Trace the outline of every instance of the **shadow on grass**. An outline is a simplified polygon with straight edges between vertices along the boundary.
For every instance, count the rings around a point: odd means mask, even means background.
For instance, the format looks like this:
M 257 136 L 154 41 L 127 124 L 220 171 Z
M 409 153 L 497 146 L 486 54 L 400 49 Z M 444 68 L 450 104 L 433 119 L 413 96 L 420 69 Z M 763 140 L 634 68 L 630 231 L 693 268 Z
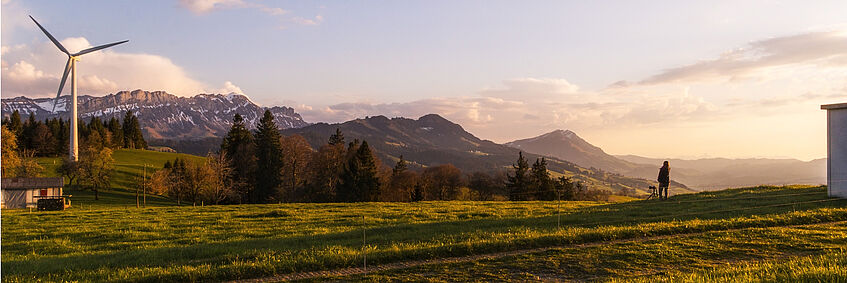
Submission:
M 783 206 L 715 213 L 711 211 L 826 199 L 824 188 L 791 189 L 787 188 L 764 188 L 759 191 L 747 189 L 730 190 L 719 193 L 705 193 L 676 196 L 667 201 L 643 201 L 578 208 L 562 214 L 520 218 L 500 218 L 463 220 L 429 223 L 402 224 L 365 229 L 368 246 L 383 247 L 368 255 L 369 261 L 374 264 L 405 260 L 467 255 L 575 243 L 645 236 L 643 232 L 625 234 L 603 235 L 601 226 L 621 226 L 652 223 L 671 220 L 714 219 L 785 213 L 793 211 L 833 206 L 843 207 L 843 203 L 829 202 L 795 206 Z M 282 255 L 288 259 L 271 271 L 256 269 L 245 273 L 231 274 L 221 271 L 217 274 L 203 275 L 218 279 L 245 276 L 262 276 L 299 271 L 325 269 L 354 266 L 362 243 L 362 229 L 352 231 L 283 238 L 265 238 L 161 248 L 66 256 L 15 261 L 4 261 L 2 265 L 3 275 L 20 274 L 42 275 L 110 268 L 145 267 L 166 267 L 180 265 L 224 265 L 239 261 L 257 260 L 263 254 L 272 253 Z M 751 224 L 735 224 L 727 222 L 704 228 L 679 227 L 658 229 L 657 234 L 670 234 L 722 228 L 741 228 Z M 523 233 L 520 231 L 536 231 L 518 239 L 486 239 L 497 233 Z M 799 224 L 809 220 L 789 220 L 762 221 L 758 225 Z M 558 221 L 562 228 L 585 229 L 568 237 L 556 233 Z M 152 275 L 158 280 L 181 280 L 177 275 Z M 324 252 L 333 249 L 343 249 L 348 253 L 333 257 Z M 716 199 L 719 198 L 741 198 L 736 201 L 726 200 L 679 203 L 683 201 Z M 774 197 L 759 199 L 742 198 L 764 194 Z M 394 249 L 386 248 L 400 243 L 403 248 Z M 836 220 L 847 219 L 843 212 Z M 680 217 L 673 216 L 682 213 L 689 215 Z

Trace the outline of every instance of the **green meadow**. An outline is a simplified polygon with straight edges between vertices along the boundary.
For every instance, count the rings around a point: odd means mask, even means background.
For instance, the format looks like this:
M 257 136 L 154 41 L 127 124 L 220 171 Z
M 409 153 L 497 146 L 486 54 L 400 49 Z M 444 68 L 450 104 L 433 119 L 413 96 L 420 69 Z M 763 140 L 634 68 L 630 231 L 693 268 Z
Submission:
M 95 206 L 59 212 L 2 211 L 2 280 L 6 282 L 59 281 L 177 282 L 194 281 L 223 281 L 361 266 L 366 256 L 369 266 L 413 260 L 426 260 L 555 246 L 548 252 L 518 256 L 529 258 L 524 263 L 507 259 L 463 263 L 455 268 L 440 263 L 403 270 L 391 270 L 353 277 L 323 278 L 317 280 L 420 280 L 424 281 L 559 280 L 606 280 L 661 280 L 719 278 L 766 269 L 777 270 L 803 265 L 803 256 L 843 259 L 836 247 L 844 247 L 844 224 L 833 224 L 847 219 L 847 201 L 827 198 L 824 187 L 791 186 L 787 187 L 756 187 L 675 196 L 667 201 L 634 201 L 622 203 L 590 202 L 467 202 L 280 204 L 191 207 L 187 206 Z M 627 240 L 639 241 L 581 248 L 572 245 Z M 786 225 L 820 224 L 794 229 Z M 843 273 L 821 273 L 843 279 Z M 668 237 L 664 240 L 650 241 L 650 237 Z M 739 263 L 727 269 L 725 262 Z M 719 239 L 738 239 L 723 244 Z M 703 234 L 674 237 L 691 233 Z

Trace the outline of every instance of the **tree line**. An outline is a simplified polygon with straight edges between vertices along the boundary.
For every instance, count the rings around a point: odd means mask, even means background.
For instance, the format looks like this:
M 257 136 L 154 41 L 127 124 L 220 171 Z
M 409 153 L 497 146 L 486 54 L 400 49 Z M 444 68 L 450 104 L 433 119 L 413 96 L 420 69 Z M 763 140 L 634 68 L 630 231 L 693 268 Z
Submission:
M 29 153 L 39 157 L 52 157 L 66 155 L 69 151 L 70 127 L 70 119 L 53 118 L 38 122 L 32 112 L 27 119 L 22 121 L 20 113 L 16 110 L 8 117 L 3 119 L 1 123 L 17 137 L 16 143 L 20 151 Z M 78 132 L 80 149 L 84 149 L 92 146 L 99 149 L 105 147 L 113 149 L 125 148 L 140 149 L 146 148 L 147 144 L 143 136 L 138 119 L 132 111 L 127 111 L 122 120 L 113 116 L 108 120 L 102 120 L 98 117 L 93 117 L 87 123 L 81 119 L 78 120 Z
M 538 159 L 530 168 L 522 153 L 510 171 L 465 173 L 451 164 L 425 167 L 413 166 L 400 155 L 391 166 L 383 165 L 373 148 L 364 140 L 347 140 L 339 129 L 327 139 L 326 143 L 314 150 L 301 135 L 281 136 L 272 114 L 266 111 L 253 130 L 249 130 L 242 116 L 235 114 L 231 128 L 221 142 L 219 152 L 208 155 L 204 162 L 195 162 L 179 159 L 167 162 L 164 169 L 155 173 L 149 183 L 152 192 L 170 197 L 180 203 L 238 204 L 243 203 L 310 202 L 418 201 L 433 200 L 559 200 L 606 199 L 609 192 L 588 189 L 580 182 L 575 182 L 566 177 L 552 178 L 547 170 L 545 159 Z M 416 171 L 410 167 L 424 167 Z

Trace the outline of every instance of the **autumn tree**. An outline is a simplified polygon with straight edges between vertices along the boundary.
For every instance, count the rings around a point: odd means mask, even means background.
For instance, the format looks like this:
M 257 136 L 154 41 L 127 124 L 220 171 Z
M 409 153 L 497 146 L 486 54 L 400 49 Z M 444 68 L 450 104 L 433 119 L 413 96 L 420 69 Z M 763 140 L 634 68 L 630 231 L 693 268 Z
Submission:
M 297 192 L 301 189 L 305 181 L 305 177 L 310 158 L 312 157 L 312 148 L 302 136 L 298 135 L 294 135 L 281 138 L 282 166 L 281 176 L 282 186 L 286 189 L 282 194 L 284 200 L 293 201 Z
M 111 179 L 114 169 L 114 160 L 112 157 L 112 149 L 105 147 L 101 149 L 91 148 L 84 150 L 80 159 L 80 163 L 82 174 L 81 179 L 95 192 L 95 200 L 99 200 L 99 191 L 109 187 L 111 183 Z
M 15 133 L 9 129 L 5 123 L 2 127 L 2 132 L 0 135 L 3 138 L 0 141 L 2 149 L 2 159 L 0 159 L 2 164 L 2 177 L 6 178 L 9 177 L 15 177 L 17 168 L 20 167 L 22 161 L 18 150 L 17 137 Z M 17 114 L 16 110 L 13 114 Z M 18 123 L 20 118 L 18 117 Z
M 426 168 L 421 175 L 421 182 L 423 182 L 426 194 L 430 197 L 427 199 L 440 200 L 454 200 L 458 196 L 460 187 L 463 186 L 463 180 L 461 170 L 451 164 L 442 164 L 444 165 L 435 166 Z

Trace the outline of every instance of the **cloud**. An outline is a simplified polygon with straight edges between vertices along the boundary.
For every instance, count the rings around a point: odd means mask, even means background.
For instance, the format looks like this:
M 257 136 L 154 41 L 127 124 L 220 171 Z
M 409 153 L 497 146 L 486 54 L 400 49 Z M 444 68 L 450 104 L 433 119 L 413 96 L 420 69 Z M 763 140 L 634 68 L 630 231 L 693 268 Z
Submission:
M 602 127 L 607 129 L 645 127 L 662 123 L 671 123 L 706 120 L 721 116 L 714 105 L 697 96 L 692 95 L 684 88 L 642 90 L 643 93 L 630 93 L 623 95 L 602 92 L 580 91 L 579 87 L 563 79 L 545 78 L 517 78 L 503 81 L 500 87 L 483 89 L 473 96 L 429 98 L 405 103 L 370 103 L 364 102 L 344 103 L 323 107 L 302 106 L 297 109 L 306 120 L 315 121 L 340 122 L 367 116 L 384 115 L 391 117 L 417 117 L 432 113 L 439 114 L 465 127 L 474 134 L 497 141 L 508 141 L 515 138 L 537 135 L 540 129 L 568 128 L 577 131 Z
M 715 81 L 738 81 L 767 78 L 769 73 L 780 68 L 808 65 L 819 67 L 847 65 L 847 33 L 843 29 L 833 31 L 813 32 L 789 36 L 778 37 L 752 42 L 748 46 L 727 52 L 715 59 L 702 61 L 681 67 L 671 68 L 642 80 L 638 84 L 645 85 L 669 83 Z M 632 85 L 623 81 L 612 85 L 618 87 Z
M 244 93 L 241 88 L 235 85 L 231 82 L 227 80 L 224 84 L 223 88 L 220 89 L 216 92 L 223 94 L 228 94 L 232 93 L 241 94 L 243 95 Z
M 179 2 L 181 6 L 196 14 L 205 14 L 215 10 L 227 9 L 232 8 L 239 8 L 247 6 L 246 2 L 242 0 L 180 0 Z
M 163 90 L 176 95 L 189 96 L 218 89 L 191 78 L 183 69 L 168 58 L 157 55 L 137 53 L 120 53 L 119 46 L 113 50 L 109 49 L 83 55 L 77 66 L 79 89 L 80 94 L 101 95 L 129 89 Z M 3 46 L 2 69 L 2 97 L 20 96 L 41 97 L 51 97 L 55 95 L 67 57 L 48 41 L 32 46 Z M 91 46 L 87 39 L 80 37 L 63 39 L 62 43 L 69 51 L 74 52 Z M 241 92 L 240 88 L 227 81 L 222 90 L 233 92 Z M 70 93 L 69 81 L 63 93 Z
M 324 19 L 322 15 L 318 15 L 313 18 L 294 17 L 290 19 L 290 22 L 301 25 L 318 25 L 323 22 Z

